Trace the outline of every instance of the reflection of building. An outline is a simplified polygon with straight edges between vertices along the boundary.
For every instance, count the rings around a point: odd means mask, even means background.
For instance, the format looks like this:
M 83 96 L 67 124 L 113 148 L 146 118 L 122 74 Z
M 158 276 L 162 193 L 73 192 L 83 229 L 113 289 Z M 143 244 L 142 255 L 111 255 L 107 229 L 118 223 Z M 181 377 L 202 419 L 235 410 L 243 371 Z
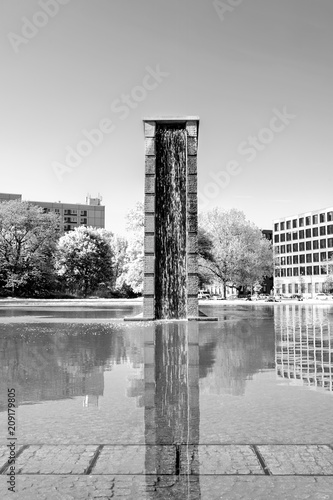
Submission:
M 333 340 L 331 334 L 328 310 L 315 307 L 310 309 L 304 306 L 286 305 L 275 309 L 276 358 L 276 370 L 278 376 L 306 386 L 320 387 L 333 392 Z
M 54 212 L 60 215 L 60 231 L 69 231 L 74 229 L 79 226 L 91 226 L 97 228 L 105 228 L 105 207 L 101 205 L 101 198 L 92 198 L 88 195 L 86 199 L 86 204 L 79 204 L 55 202 L 35 201 L 26 200 L 34 205 L 41 206 L 44 210 L 44 212 Z M 0 202 L 3 201 L 15 200 L 22 201 L 22 195 L 18 194 L 14 194 L 0 193 Z
M 289 294 L 298 293 L 312 294 L 322 292 L 327 274 L 327 265 L 326 260 L 333 256 L 333 207 L 274 220 L 274 252 L 276 261 L 275 278 L 275 289 L 280 292 Z
M 146 447 L 146 470 L 151 469 L 151 464 L 155 464 L 157 472 L 156 477 L 156 488 L 170 487 L 176 495 L 169 498 L 185 498 L 183 488 L 190 488 L 191 498 L 200 499 L 199 475 L 194 476 L 188 484 L 186 480 L 186 473 L 199 474 L 198 465 L 199 422 L 199 348 L 198 325 L 194 323 L 182 323 L 157 324 L 145 329 L 145 366 L 144 370 L 145 380 L 145 439 L 146 445 L 157 445 Z M 179 481 L 175 481 L 175 476 L 179 476 Z

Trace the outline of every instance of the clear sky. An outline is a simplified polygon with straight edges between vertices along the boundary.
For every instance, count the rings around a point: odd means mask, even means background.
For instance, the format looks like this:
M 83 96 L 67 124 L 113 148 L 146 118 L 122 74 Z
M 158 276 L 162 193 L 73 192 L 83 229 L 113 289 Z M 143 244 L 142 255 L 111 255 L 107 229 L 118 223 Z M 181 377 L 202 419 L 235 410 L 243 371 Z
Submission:
M 94 197 L 101 193 L 106 210 L 106 227 L 116 232 L 123 232 L 125 213 L 138 201 L 143 201 L 144 169 L 144 146 L 142 118 L 148 116 L 198 115 L 200 119 L 198 163 L 200 211 L 216 207 L 240 209 L 261 228 L 270 228 L 273 219 L 333 205 L 332 189 L 333 45 L 333 0 L 221 0 L 214 4 L 212 0 L 3 0 L 0 5 L 1 115 L 1 192 L 23 193 L 23 199 L 83 203 L 88 192 Z M 88 133 L 100 126 L 104 132 Z

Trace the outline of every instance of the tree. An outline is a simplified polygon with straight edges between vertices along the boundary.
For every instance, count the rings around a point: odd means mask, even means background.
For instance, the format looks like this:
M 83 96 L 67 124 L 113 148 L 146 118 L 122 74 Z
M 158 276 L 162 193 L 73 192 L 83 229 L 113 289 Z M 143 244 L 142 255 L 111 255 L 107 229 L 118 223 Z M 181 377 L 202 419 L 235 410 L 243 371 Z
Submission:
M 111 233 L 103 229 L 97 229 L 90 227 L 81 226 L 72 231 L 67 233 L 59 239 L 57 250 L 57 260 L 56 264 L 58 275 L 65 286 L 72 292 L 81 294 L 85 297 L 96 290 L 100 285 L 108 283 L 112 279 L 113 257 L 110 244 Z
M 327 293 L 332 293 L 333 291 L 333 256 L 331 256 L 326 262 L 326 271 L 327 273 L 324 282 L 324 288 Z
M 58 235 L 57 231 L 60 217 L 54 213 L 44 213 L 43 209 L 29 203 L 16 200 L 0 203 L 0 278 L 2 286 L 13 294 L 26 295 L 38 295 L 45 294 L 53 288 L 55 279 L 53 256 Z
M 129 211 L 126 217 L 126 227 L 128 234 L 128 240 L 126 252 L 126 256 L 123 262 L 123 271 L 117 281 L 117 288 L 129 287 L 135 293 L 142 293 L 143 289 L 144 248 L 144 210 L 143 203 L 137 202 L 134 208 Z
M 200 257 L 200 267 L 205 269 L 212 277 L 223 285 L 225 296 L 227 286 L 242 287 L 253 286 L 256 281 L 261 282 L 264 277 L 273 276 L 273 259 L 272 244 L 265 238 L 260 229 L 246 219 L 244 213 L 235 209 L 226 211 L 216 208 L 200 216 L 199 224 L 208 234 L 213 244 L 210 258 Z

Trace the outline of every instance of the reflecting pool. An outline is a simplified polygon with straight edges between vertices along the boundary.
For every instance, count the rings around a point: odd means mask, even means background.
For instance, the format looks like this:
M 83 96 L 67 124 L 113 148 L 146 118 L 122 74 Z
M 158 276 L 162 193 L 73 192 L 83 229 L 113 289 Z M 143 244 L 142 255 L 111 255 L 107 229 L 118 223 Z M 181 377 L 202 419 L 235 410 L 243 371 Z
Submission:
M 21 322 L 22 315 L 27 317 L 27 311 L 23 309 L 1 314 L 0 325 L 0 433 L 1 444 L 6 443 L 7 387 L 15 387 L 19 405 L 17 437 L 21 445 L 41 444 L 146 445 L 142 457 L 143 470 L 150 471 L 153 463 L 156 475 L 173 471 L 200 475 L 203 469 L 198 458 L 198 445 L 326 444 L 331 442 L 333 433 L 333 307 L 301 304 L 254 305 L 236 306 L 219 304 L 214 307 L 213 315 L 220 318 L 219 322 L 188 322 L 125 323 L 107 318 L 128 315 L 128 309 L 114 306 L 118 311 L 106 311 L 103 322 L 93 322 L 80 311 L 70 311 L 80 322 L 72 322 L 68 311 L 56 311 L 53 315 L 58 321 L 45 317 L 34 322 L 32 318 L 40 316 L 40 310 L 30 311 L 30 321 Z M 164 452 L 167 445 L 175 448 L 176 454 Z M 212 314 L 212 306 L 201 307 L 208 314 Z M 136 305 L 131 311 L 137 313 Z

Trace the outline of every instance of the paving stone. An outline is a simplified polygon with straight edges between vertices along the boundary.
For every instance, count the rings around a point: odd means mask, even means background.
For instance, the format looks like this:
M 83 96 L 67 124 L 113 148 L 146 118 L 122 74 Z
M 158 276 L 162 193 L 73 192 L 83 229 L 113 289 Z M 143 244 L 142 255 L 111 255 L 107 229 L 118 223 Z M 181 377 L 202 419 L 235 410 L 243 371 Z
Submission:
M 227 446 L 219 445 L 191 445 L 191 446 L 181 446 L 181 474 L 188 474 L 189 472 L 192 474 L 265 474 L 256 455 L 250 446 L 234 445 Z
M 52 445 L 32 445 L 23 451 L 17 460 L 17 473 L 26 474 L 83 474 L 88 467 L 98 447 L 95 445 L 60 445 L 56 446 Z
M 293 474 L 312 475 L 333 475 L 333 451 L 329 446 L 323 445 L 260 445 L 258 448 L 268 468 L 272 474 L 285 475 Z
M 92 471 L 92 474 L 155 474 L 171 474 L 175 473 L 175 446 L 159 446 L 149 445 L 145 446 L 139 445 L 133 445 L 125 446 L 117 445 L 111 446 L 104 446 Z
M 2 500 L 99 500 L 120 499 L 126 498 L 132 500 L 196 500 L 309 500 L 332 500 L 333 482 L 333 477 L 309 477 L 239 476 L 130 476 L 71 476 L 62 475 L 54 476 L 26 475 L 18 477 L 18 493 L 14 494 L 7 491 L 4 476 L 0 476 L 0 491 Z

